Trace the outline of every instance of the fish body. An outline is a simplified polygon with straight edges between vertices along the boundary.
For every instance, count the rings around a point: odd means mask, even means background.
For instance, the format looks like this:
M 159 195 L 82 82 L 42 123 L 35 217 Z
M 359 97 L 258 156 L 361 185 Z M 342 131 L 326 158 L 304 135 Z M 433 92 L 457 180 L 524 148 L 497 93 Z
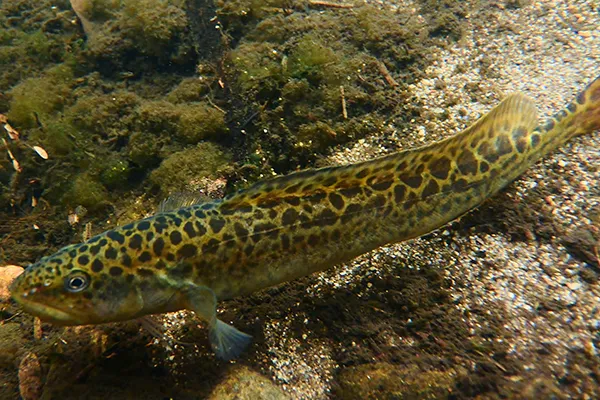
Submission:
M 223 199 L 161 212 L 151 217 L 104 232 L 81 244 L 70 245 L 28 267 L 11 287 L 12 296 L 27 311 L 49 322 L 67 325 L 91 324 L 127 320 L 150 314 L 189 309 L 208 323 L 212 347 L 220 358 L 229 359 L 237 356 L 249 342 L 250 337 L 216 318 L 216 302 L 242 295 L 332 267 L 383 245 L 420 236 L 438 228 L 477 206 L 515 179 L 536 161 L 574 136 L 600 129 L 600 79 L 596 79 L 565 108 L 543 125 L 539 125 L 536 109 L 531 100 L 520 94 L 512 95 L 464 131 L 441 142 L 356 164 L 303 171 L 261 182 Z

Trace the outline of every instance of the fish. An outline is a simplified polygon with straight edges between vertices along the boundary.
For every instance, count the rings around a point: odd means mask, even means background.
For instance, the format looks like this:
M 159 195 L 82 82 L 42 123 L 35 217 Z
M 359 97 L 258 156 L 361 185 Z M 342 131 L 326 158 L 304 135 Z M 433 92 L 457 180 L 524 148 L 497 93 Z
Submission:
M 476 207 L 514 180 L 538 160 L 577 135 L 590 134 L 600 128 L 600 76 L 586 87 L 573 101 L 543 124 L 539 124 L 537 110 L 531 99 L 520 93 L 511 95 L 465 130 L 442 141 L 354 164 L 305 170 L 263 181 L 218 200 L 206 201 L 179 200 L 175 197 L 165 202 L 156 215 L 103 232 L 83 243 L 70 245 L 30 265 L 10 286 L 12 298 L 27 312 L 47 322 L 62 325 L 96 324 L 128 320 L 184 309 L 193 311 L 207 326 L 211 347 L 219 359 L 228 360 L 238 357 L 251 342 L 251 336 L 217 318 L 217 302 L 245 295 L 341 264 L 383 245 L 415 238 L 439 228 Z

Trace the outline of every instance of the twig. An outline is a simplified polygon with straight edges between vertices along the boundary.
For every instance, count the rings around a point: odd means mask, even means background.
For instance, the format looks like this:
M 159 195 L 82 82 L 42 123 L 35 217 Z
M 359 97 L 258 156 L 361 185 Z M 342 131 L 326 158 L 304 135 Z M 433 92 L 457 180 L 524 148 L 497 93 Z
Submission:
M 334 3 L 326 1 L 310 0 L 308 2 L 309 6 L 324 7 L 334 8 L 347 9 L 354 8 L 354 4 L 342 3 Z
M 381 62 L 377 60 L 376 61 L 377 65 L 380 73 L 382 74 L 389 85 L 394 87 L 399 85 L 398 84 L 391 75 L 388 70 L 386 66 Z
M 346 102 L 344 92 L 344 87 L 342 86 L 340 86 L 340 92 L 342 108 L 342 114 L 344 119 L 347 119 L 348 117 L 346 105 Z

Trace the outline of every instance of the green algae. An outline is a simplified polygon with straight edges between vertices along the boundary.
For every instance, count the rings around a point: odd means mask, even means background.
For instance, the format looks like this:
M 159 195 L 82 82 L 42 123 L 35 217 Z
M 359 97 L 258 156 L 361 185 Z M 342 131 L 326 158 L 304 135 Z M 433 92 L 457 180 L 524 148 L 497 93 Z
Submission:
M 186 191 L 193 180 L 197 180 L 206 177 L 214 179 L 224 172 L 231 160 L 231 156 L 225 151 L 213 143 L 207 142 L 202 142 L 195 146 L 179 152 L 173 153 L 161 163 L 161 165 L 152 172 L 149 177 L 150 183 L 159 188 L 160 192 L 163 196 L 167 196 L 173 193 Z

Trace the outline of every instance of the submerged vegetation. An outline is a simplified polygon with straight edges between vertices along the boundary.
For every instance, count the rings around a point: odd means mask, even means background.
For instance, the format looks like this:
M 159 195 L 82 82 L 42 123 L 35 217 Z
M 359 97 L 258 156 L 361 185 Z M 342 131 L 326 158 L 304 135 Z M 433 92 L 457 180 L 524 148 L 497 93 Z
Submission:
M 420 111 L 406 87 L 420 79 L 435 50 L 461 38 L 460 20 L 468 13 L 469 2 L 420 0 L 421 11 L 401 7 L 393 12 L 370 4 L 347 9 L 324 7 L 303 1 L 275 0 L 198 1 L 215 13 L 192 13 L 194 2 L 179 0 L 78 0 L 77 15 L 68 0 L 9 0 L 0 2 L 0 111 L 21 134 L 21 142 L 10 141 L 0 127 L 0 136 L 7 139 L 7 148 L 20 162 L 21 172 L 15 171 L 8 157 L 0 158 L 0 262 L 24 265 L 67 244 L 80 240 L 84 224 L 70 225 L 66 216 L 82 205 L 89 211 L 82 222 L 93 221 L 96 232 L 125 218 L 138 218 L 152 211 L 152 206 L 171 193 L 198 189 L 205 181 L 227 182 L 226 192 L 235 190 L 261 178 L 312 166 L 333 148 L 418 117 Z M 48 161 L 32 156 L 28 144 L 38 144 L 48 151 Z M 444 387 L 453 384 L 450 375 L 440 378 L 435 370 L 426 377 Z M 425 389 L 408 381 L 413 393 L 439 393 L 436 385 Z M 0 361 L 0 373 L 13 373 L 14 359 Z M 54 366 L 55 380 L 69 372 Z M 425 325 L 438 317 L 428 314 L 422 317 Z M 209 47 L 205 40 L 216 32 L 215 41 Z M 88 355 L 97 362 L 105 356 Z M 54 365 L 51 356 L 41 361 Z M 354 390 L 343 385 L 339 392 Z M 32 198 L 41 199 L 34 208 Z

